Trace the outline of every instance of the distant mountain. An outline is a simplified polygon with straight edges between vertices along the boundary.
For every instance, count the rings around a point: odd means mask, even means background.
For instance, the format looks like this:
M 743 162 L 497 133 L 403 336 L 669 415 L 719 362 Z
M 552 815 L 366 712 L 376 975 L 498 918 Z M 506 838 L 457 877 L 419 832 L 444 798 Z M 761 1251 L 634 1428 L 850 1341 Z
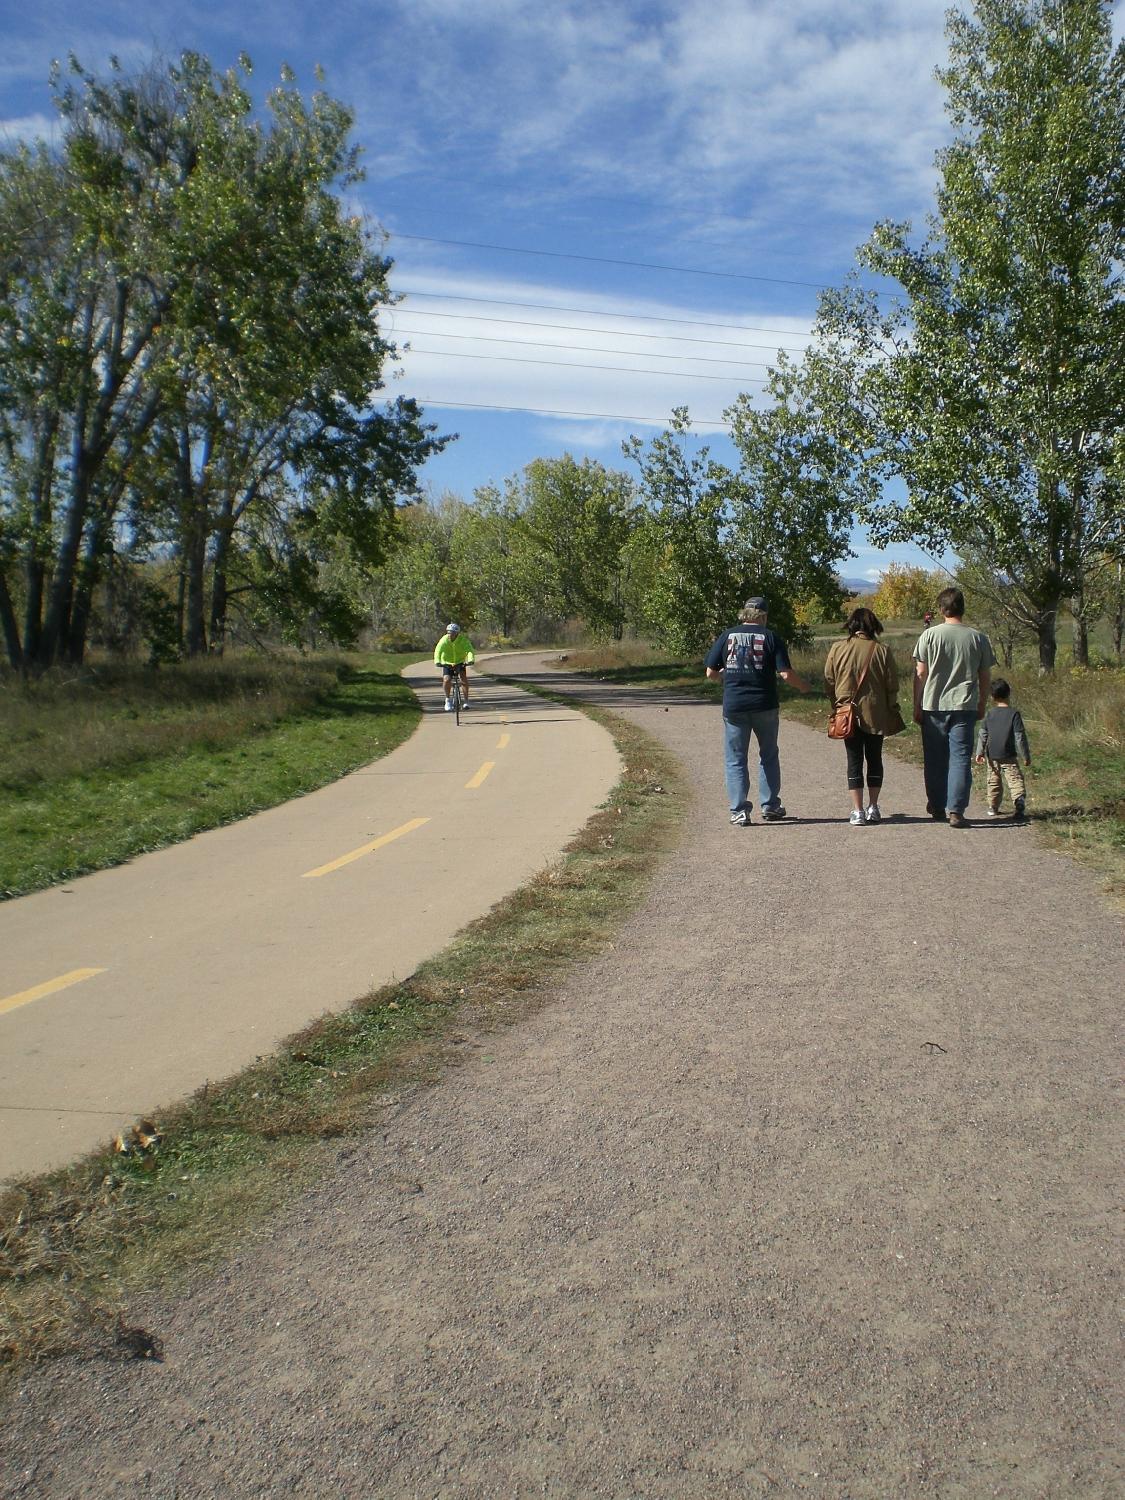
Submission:
M 857 593 L 867 593 L 872 592 L 878 587 L 877 582 L 869 579 L 863 579 L 844 577 L 840 577 L 839 582 L 846 591 Z

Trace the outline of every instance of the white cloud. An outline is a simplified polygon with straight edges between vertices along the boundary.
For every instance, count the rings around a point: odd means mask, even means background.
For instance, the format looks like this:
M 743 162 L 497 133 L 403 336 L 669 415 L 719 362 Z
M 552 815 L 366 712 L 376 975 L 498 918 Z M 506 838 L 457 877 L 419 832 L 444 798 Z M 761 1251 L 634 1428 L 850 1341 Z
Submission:
M 10 145 L 20 142 L 30 143 L 40 139 L 51 140 L 57 131 L 59 122 L 57 117 L 39 113 L 24 116 L 0 119 L 0 143 Z
M 427 405 L 528 408 L 538 413 L 574 413 L 574 440 L 617 441 L 631 426 L 664 426 L 674 407 L 688 405 L 699 431 L 723 431 L 722 413 L 741 392 L 759 393 L 779 346 L 799 353 L 808 343 L 808 321 L 751 312 L 745 306 L 705 308 L 584 291 L 561 291 L 557 285 L 474 277 L 406 265 L 396 268 L 395 284 L 406 298 L 381 320 L 389 336 L 402 347 L 403 386 Z
M 589 6 L 576 0 L 544 7 L 517 2 L 466 7 L 443 0 L 410 1 L 417 24 L 441 22 L 427 37 L 412 84 L 437 132 L 479 150 L 496 168 L 516 173 L 540 162 L 542 193 L 559 201 L 580 193 L 623 194 L 663 202 L 667 220 L 729 215 L 733 202 L 754 221 L 803 218 L 830 209 L 868 224 L 881 213 L 917 213 L 929 204 L 933 153 L 947 135 L 933 68 L 943 54 L 943 0 L 833 0 L 833 4 L 778 0 L 683 0 L 674 6 Z M 758 196 L 748 213 L 741 204 L 752 187 Z M 381 104 L 389 120 L 395 102 L 388 96 Z

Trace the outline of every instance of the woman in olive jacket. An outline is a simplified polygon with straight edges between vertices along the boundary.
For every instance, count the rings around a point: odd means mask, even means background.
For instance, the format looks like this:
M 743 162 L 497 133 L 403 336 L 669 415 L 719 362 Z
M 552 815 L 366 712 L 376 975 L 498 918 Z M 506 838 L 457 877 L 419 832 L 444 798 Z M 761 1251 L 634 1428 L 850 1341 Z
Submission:
M 882 738 L 900 732 L 905 726 L 897 703 L 898 673 L 890 648 L 877 640 L 884 626 L 870 609 L 856 608 L 845 623 L 846 639 L 831 646 L 823 672 L 833 710 L 853 700 L 857 731 L 844 742 L 847 756 L 847 782 L 853 805 L 849 822 L 855 827 L 880 823 L 879 797 L 883 781 Z M 865 758 L 868 801 L 865 815 L 863 803 L 864 767 Z

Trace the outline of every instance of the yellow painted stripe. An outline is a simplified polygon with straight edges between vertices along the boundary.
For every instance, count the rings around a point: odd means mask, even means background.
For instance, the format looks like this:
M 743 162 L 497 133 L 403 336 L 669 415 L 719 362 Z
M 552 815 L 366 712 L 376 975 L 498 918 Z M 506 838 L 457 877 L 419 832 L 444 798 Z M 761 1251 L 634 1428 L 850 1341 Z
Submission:
M 507 733 L 503 733 L 500 737 L 496 748 L 501 750 L 507 747 L 510 742 L 511 735 Z
M 470 781 L 466 783 L 465 789 L 475 789 L 479 787 L 487 777 L 495 765 L 495 761 L 486 761 Z
M 0 1000 L 0 1014 L 4 1014 L 17 1008 L 64 989 L 104 972 L 104 968 L 83 968 L 74 970 L 34 987 L 14 994 Z
M 419 828 L 429 821 L 428 816 L 412 820 L 392 831 L 322 866 L 305 873 L 301 878 L 316 878 L 330 873 Z

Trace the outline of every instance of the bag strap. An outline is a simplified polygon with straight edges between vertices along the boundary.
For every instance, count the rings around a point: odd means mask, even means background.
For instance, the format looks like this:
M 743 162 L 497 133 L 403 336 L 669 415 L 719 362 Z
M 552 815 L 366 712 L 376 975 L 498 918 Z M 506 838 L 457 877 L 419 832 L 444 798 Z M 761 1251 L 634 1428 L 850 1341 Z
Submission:
M 849 699 L 845 701 L 854 705 L 861 689 L 872 661 L 876 647 L 878 642 L 873 639 L 871 645 L 871 649 L 864 667 L 856 683 L 855 690 Z

